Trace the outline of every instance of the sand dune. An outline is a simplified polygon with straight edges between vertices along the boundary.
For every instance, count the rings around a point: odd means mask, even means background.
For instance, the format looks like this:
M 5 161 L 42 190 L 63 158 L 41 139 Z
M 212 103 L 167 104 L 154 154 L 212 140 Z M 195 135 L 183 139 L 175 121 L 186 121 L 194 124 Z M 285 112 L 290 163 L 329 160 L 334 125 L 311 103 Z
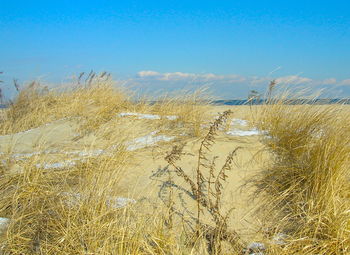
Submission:
M 189 154 L 181 160 L 181 166 L 192 176 L 194 169 L 195 157 L 201 139 L 184 136 L 167 135 L 167 130 L 155 130 L 148 132 L 155 127 L 150 125 L 149 121 L 155 122 L 161 119 L 158 115 L 139 113 L 120 113 L 122 123 L 128 123 L 127 140 L 117 145 L 102 136 L 103 132 L 83 135 L 79 134 L 79 124 L 76 119 L 64 119 L 52 122 L 36 128 L 19 133 L 0 136 L 0 147 L 4 164 L 11 164 L 18 172 L 22 162 L 33 157 L 44 157 L 40 163 L 36 163 L 36 167 L 46 170 L 65 169 L 75 167 L 77 163 L 83 162 L 91 158 L 110 154 L 122 144 L 132 153 L 133 162 L 125 171 L 129 173 L 121 179 L 119 183 L 120 195 L 133 201 L 151 201 L 162 204 L 165 200 L 164 195 L 169 192 L 170 187 L 164 186 L 166 175 L 157 173 L 168 166 L 164 158 L 166 152 L 172 146 L 180 142 L 186 142 L 185 152 Z M 248 113 L 248 107 L 213 107 L 209 111 L 212 120 L 221 112 L 227 109 L 233 109 L 234 117 L 225 128 L 221 130 L 212 151 L 213 156 L 219 156 L 218 165 L 223 164 L 228 153 L 238 147 L 242 147 L 235 160 L 234 168 L 230 174 L 229 180 L 226 184 L 223 204 L 227 210 L 233 206 L 234 210 L 231 224 L 242 236 L 251 239 L 257 232 L 258 224 L 252 216 L 256 204 L 251 202 L 249 189 L 242 187 L 246 180 L 259 169 L 260 165 L 253 156 L 263 147 L 259 140 L 262 135 L 258 130 L 253 128 L 248 119 L 244 119 Z M 179 185 L 171 188 L 174 193 L 174 199 L 179 211 L 188 210 L 195 207 L 195 201 L 189 196 L 190 188 L 178 177 L 175 181 Z M 169 120 L 176 120 L 176 116 L 165 116 Z M 115 128 L 115 132 L 121 131 L 114 125 L 109 128 Z M 106 131 L 109 127 L 103 126 Z

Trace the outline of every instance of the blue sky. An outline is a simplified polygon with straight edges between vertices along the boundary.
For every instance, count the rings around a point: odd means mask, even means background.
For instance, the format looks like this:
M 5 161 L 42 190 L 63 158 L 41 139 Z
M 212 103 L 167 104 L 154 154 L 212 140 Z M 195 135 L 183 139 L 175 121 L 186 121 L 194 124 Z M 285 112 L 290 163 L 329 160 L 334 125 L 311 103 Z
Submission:
M 0 79 L 4 80 L 3 89 L 9 94 L 14 93 L 9 84 L 12 78 L 18 78 L 21 83 L 36 79 L 58 84 L 66 81 L 74 74 L 84 71 L 110 71 L 117 80 L 144 91 L 171 90 L 189 87 L 209 86 L 215 95 L 224 98 L 244 98 L 250 89 L 263 91 L 270 79 L 275 78 L 282 84 L 303 85 L 318 89 L 324 87 L 336 96 L 350 96 L 350 1 L 298 1 L 265 1 L 261 0 L 229 1 L 192 1 L 188 0 L 162 1 L 141 0 L 135 1 L 87 1 L 64 1 L 20 1 L 0 0 L 0 71 L 4 72 Z

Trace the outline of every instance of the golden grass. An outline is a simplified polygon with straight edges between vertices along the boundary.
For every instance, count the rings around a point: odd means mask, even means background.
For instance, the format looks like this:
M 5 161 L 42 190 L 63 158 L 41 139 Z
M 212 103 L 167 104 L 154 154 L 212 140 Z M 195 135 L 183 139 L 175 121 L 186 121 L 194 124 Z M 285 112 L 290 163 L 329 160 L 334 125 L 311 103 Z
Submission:
M 306 105 L 294 106 L 281 104 L 281 99 L 275 99 L 268 105 L 262 107 L 258 124 L 261 129 L 267 131 L 269 137 L 265 139 L 265 143 L 271 154 L 271 162 L 267 163 L 266 168 L 255 181 L 257 191 L 265 202 L 261 209 L 265 214 L 269 233 L 283 233 L 288 235 L 290 240 L 284 247 L 279 247 L 275 254 L 348 254 L 350 250 L 350 187 L 349 183 L 350 169 L 350 135 L 349 118 L 347 106 L 334 105 L 324 106 Z
M 48 90 L 36 83 L 33 83 L 29 86 L 21 91 L 11 106 L 7 111 L 5 122 L 1 123 L 1 129 L 4 134 L 14 132 L 24 131 L 58 119 L 79 117 L 83 123 L 82 127 L 88 130 L 96 128 L 103 123 L 114 117 L 116 112 L 128 107 L 130 104 L 129 100 L 123 92 L 119 89 L 114 88 L 111 81 L 105 81 L 94 84 L 89 87 L 85 87 L 77 86 L 71 90 L 62 91 L 56 90 Z
M 221 210 L 223 185 L 234 159 L 235 151 L 229 155 L 222 168 L 216 169 L 214 157 L 208 153 L 226 119 L 230 119 L 227 112 L 213 122 L 205 136 L 202 125 L 208 122 L 208 98 L 200 93 L 172 97 L 166 96 L 153 103 L 146 99 L 135 102 L 128 91 L 114 86 L 111 79 L 101 79 L 102 75 L 92 79 L 83 86 L 79 84 L 69 89 L 49 90 L 36 83 L 21 91 L 0 122 L 0 134 L 12 134 L 41 126 L 47 123 L 65 118 L 77 120 L 82 136 L 92 133 L 97 136 L 101 135 L 110 142 L 105 147 L 114 145 L 115 149 L 104 154 L 88 157 L 69 167 L 57 169 L 45 169 L 45 163 L 53 160 L 44 153 L 32 155 L 27 160 L 19 161 L 11 157 L 11 152 L 1 155 L 0 172 L 0 216 L 12 219 L 7 230 L 0 238 L 1 254 L 218 254 L 241 254 L 244 244 L 233 227 L 226 224 L 229 211 Z M 267 254 L 346 254 L 350 252 L 350 171 L 350 131 L 348 109 L 344 106 L 285 105 L 277 99 L 264 106 L 254 107 L 255 116 L 251 116 L 257 126 L 269 135 L 262 140 L 270 153 L 270 160 L 264 163 L 265 167 L 252 181 L 263 205 L 258 216 L 265 228 L 260 230 L 266 237 Z M 119 183 L 130 174 L 126 169 L 132 168 L 137 152 L 126 151 L 125 144 L 138 117 L 132 117 L 123 122 L 116 118 L 120 112 L 134 112 L 160 115 L 160 120 L 142 122 L 151 130 L 157 129 L 166 134 L 203 137 L 198 154 L 194 161 L 193 174 L 180 168 L 182 151 L 175 147 L 166 158 L 176 174 L 189 186 L 197 208 L 188 208 L 186 219 L 175 212 L 170 192 L 168 204 L 154 204 L 146 200 L 120 207 L 116 206 L 113 201 L 123 193 Z M 273 244 L 271 237 L 281 232 L 287 236 L 282 244 Z M 189 219 L 198 227 L 190 229 L 185 221 Z M 69 162 L 70 158 L 63 154 L 58 160 Z M 211 226 L 204 219 L 204 215 L 211 217 Z M 178 116 L 175 120 L 166 119 L 170 115 Z M 169 183 L 176 185 L 169 174 Z M 116 128 L 129 122 L 125 128 Z M 94 145 L 85 144 L 86 150 Z M 222 207 L 229 208 L 235 205 Z
M 127 163 L 125 152 L 119 151 L 115 155 L 91 160 L 66 170 L 44 170 L 33 165 L 37 159 L 27 163 L 21 173 L 13 174 L 2 174 L 1 179 L 1 190 L 2 194 L 0 211 L 2 216 L 11 218 L 11 223 L 7 230 L 6 237 L 2 244 L 2 254 L 162 254 L 176 250 L 176 244 L 170 241 L 175 237 L 163 226 L 161 215 L 149 210 L 144 212 L 142 207 L 130 209 L 120 209 L 113 207 L 111 197 L 118 195 L 118 179 L 124 175 L 123 169 Z
M 79 122 L 81 127 L 81 131 L 85 133 L 98 130 L 104 124 L 115 119 L 117 114 L 121 112 L 136 112 L 141 113 L 156 114 L 162 117 L 172 115 L 177 117 L 176 121 L 169 121 L 165 118 L 155 124 L 161 128 L 172 129 L 176 127 L 185 129 L 187 134 L 191 136 L 201 136 L 201 130 L 200 126 L 208 120 L 206 112 L 208 108 L 208 97 L 200 90 L 181 96 L 165 96 L 158 98 L 156 103 L 153 104 L 146 99 L 135 101 L 132 97 L 133 93 L 123 88 L 116 86 L 111 79 L 98 79 L 90 81 L 89 86 L 84 86 L 76 84 L 71 84 L 68 89 L 61 88 L 49 90 L 47 87 L 34 82 L 20 91 L 17 97 L 8 109 L 4 111 L 2 119 L 5 119 L 0 122 L 0 134 L 8 134 L 28 130 L 59 119 L 66 118 L 76 118 Z
M 180 130 L 185 127 L 190 128 L 188 131 L 188 135 L 193 136 L 199 136 L 203 135 L 203 130 L 201 126 L 202 125 L 208 122 L 208 117 L 207 112 L 209 108 L 209 104 L 211 101 L 210 96 L 206 94 L 204 89 L 200 89 L 194 92 L 183 91 L 178 93 L 173 96 L 169 95 L 162 96 L 162 97 L 157 99 L 156 103 L 152 107 L 152 111 L 163 116 L 170 115 L 179 117 L 174 121 L 170 122 L 170 128 Z
M 117 132 L 113 141 L 105 146 L 113 145 L 117 148 L 105 155 L 100 155 L 76 162 L 74 166 L 55 169 L 45 169 L 45 163 L 53 161 L 44 153 L 34 154 L 24 161 L 19 161 L 12 157 L 11 151 L 1 156 L 5 161 L 1 162 L 0 189 L 0 216 L 11 219 L 10 225 L 1 239 L 1 254 L 175 254 L 179 254 L 192 249 L 185 246 L 181 236 L 164 224 L 167 209 L 162 206 L 153 207 L 149 204 L 140 202 L 136 205 L 123 208 L 113 207 L 113 198 L 117 198 L 122 193 L 118 185 L 119 179 L 128 174 L 124 169 L 132 164 L 133 153 L 125 150 L 124 142 L 129 138 L 127 132 Z M 156 127 L 169 129 L 173 126 L 180 126 L 187 131 L 187 135 L 199 135 L 194 131 L 204 120 L 205 114 L 203 102 L 198 99 L 199 95 L 195 94 L 178 103 L 178 98 L 166 98 L 155 104 L 144 102 L 135 102 L 128 96 L 126 90 L 114 87 L 111 80 L 98 80 L 86 86 L 77 86 L 68 90 L 51 90 L 34 83 L 22 90 L 5 114 L 0 126 L 1 134 L 12 134 L 38 127 L 50 122 L 64 118 L 77 120 L 83 135 L 87 133 L 104 134 L 120 122 L 115 121 L 119 112 L 139 112 L 163 116 L 172 114 L 178 117 L 173 125 L 169 120 L 161 119 L 154 124 L 150 120 L 148 130 Z M 65 154 L 56 157 L 63 162 L 71 159 Z M 86 149 L 93 145 L 86 144 Z

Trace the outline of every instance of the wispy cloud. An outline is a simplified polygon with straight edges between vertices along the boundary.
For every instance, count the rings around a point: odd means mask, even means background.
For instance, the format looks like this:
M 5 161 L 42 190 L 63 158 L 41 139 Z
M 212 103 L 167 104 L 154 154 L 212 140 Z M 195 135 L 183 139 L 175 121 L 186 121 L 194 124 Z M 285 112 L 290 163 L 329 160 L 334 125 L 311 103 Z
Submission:
M 340 83 L 340 85 L 350 86 L 350 79 L 344 79 L 346 80 L 342 80 Z
M 300 74 L 283 76 L 273 76 L 271 75 L 282 67 L 278 67 L 266 76 L 245 76 L 237 74 L 225 74 L 203 73 L 168 72 L 159 72 L 152 70 L 143 70 L 138 72 L 136 76 L 127 81 L 128 83 L 150 90 L 159 89 L 180 89 L 190 87 L 196 87 L 207 86 L 218 95 L 233 98 L 234 96 L 238 97 L 242 97 L 247 95 L 252 88 L 261 92 L 265 91 L 267 86 L 272 79 L 276 79 L 277 85 L 286 86 L 305 86 L 316 89 L 325 88 L 329 89 L 342 87 L 344 92 L 344 87 L 350 86 L 350 79 L 339 81 L 335 78 L 331 77 L 326 79 L 314 79 L 302 76 Z M 346 93 L 350 94 L 350 90 Z
M 204 82 L 209 81 L 213 81 L 226 80 L 232 82 L 241 82 L 245 81 L 245 78 L 241 76 L 233 74 L 227 75 L 218 75 L 211 73 L 206 73 L 200 74 L 190 73 L 176 72 L 160 73 L 155 71 L 151 71 L 150 70 L 146 71 L 142 71 L 138 72 L 137 77 L 138 78 L 145 79 L 149 79 L 163 81 L 176 81 L 180 80 L 195 81 L 200 81 Z
M 320 83 L 326 85 L 337 84 L 337 79 L 333 78 L 329 78 L 324 80 Z
M 141 77 L 152 77 L 160 75 L 160 73 L 153 71 L 140 71 L 139 73 L 138 71 L 138 76 Z
M 277 84 L 286 85 L 294 84 L 295 85 L 305 84 L 309 84 L 313 82 L 313 80 L 309 78 L 303 77 L 296 75 L 293 75 L 289 76 L 279 77 L 275 79 L 277 83 Z

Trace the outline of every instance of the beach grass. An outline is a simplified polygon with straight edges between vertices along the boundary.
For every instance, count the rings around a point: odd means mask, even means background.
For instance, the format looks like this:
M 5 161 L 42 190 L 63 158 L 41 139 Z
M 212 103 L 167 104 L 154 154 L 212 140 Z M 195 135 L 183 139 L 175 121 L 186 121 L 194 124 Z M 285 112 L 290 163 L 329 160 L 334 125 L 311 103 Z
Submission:
M 278 254 L 349 254 L 350 226 L 350 187 L 349 183 L 350 169 L 350 134 L 348 109 L 347 105 L 329 105 L 325 106 L 307 105 L 293 106 L 282 104 L 283 97 L 272 99 L 269 105 L 262 106 L 257 125 L 269 135 L 263 141 L 272 158 L 266 164 L 265 168 L 253 182 L 257 188 L 257 193 L 264 201 L 261 210 L 265 217 L 269 234 L 284 233 L 289 239 L 289 243 L 279 249 Z
M 2 145 L 0 169 L 0 218 L 10 220 L 1 230 L 1 254 L 251 254 L 261 252 L 267 254 L 348 254 L 350 245 L 350 188 L 349 184 L 350 134 L 348 107 L 340 105 L 286 105 L 284 95 L 271 98 L 266 105 L 231 107 L 228 111 L 210 104 L 210 97 L 201 91 L 149 99 L 135 100 L 131 91 L 117 86 L 107 75 L 93 75 L 89 82 L 71 84 L 68 89 L 50 89 L 35 82 L 21 90 L 8 109 L 3 111 L 0 127 Z M 238 185 L 232 176 L 243 174 L 236 170 L 243 168 L 249 174 L 242 189 L 252 197 L 251 204 L 257 204 L 251 219 L 259 224 L 248 224 L 252 231 L 244 237 L 235 221 L 237 206 L 231 197 L 244 198 L 236 189 L 231 189 L 230 197 L 226 190 Z M 240 121 L 238 113 L 243 110 L 244 117 L 250 121 L 244 132 L 254 132 L 252 138 L 229 137 L 229 130 Z M 166 178 L 154 186 L 145 176 L 156 176 Z M 239 168 L 242 155 L 255 166 L 244 164 Z M 250 142 L 257 152 L 246 151 Z M 158 168 L 158 172 L 152 173 L 149 168 Z M 151 189 L 137 188 L 143 185 Z

